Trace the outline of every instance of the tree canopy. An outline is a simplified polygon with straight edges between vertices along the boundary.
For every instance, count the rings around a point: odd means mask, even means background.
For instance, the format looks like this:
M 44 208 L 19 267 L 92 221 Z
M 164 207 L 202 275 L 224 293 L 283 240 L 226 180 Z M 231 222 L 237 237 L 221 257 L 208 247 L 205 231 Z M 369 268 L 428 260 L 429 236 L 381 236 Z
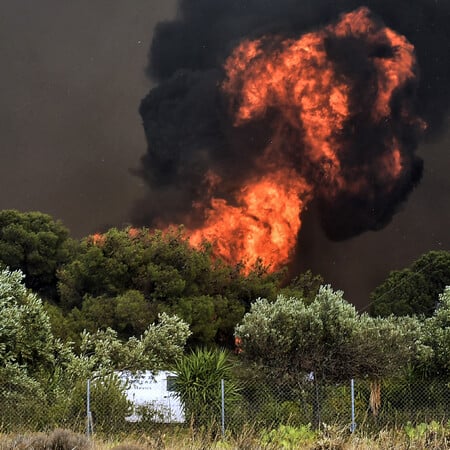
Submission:
M 253 304 L 249 313 L 245 315 L 241 325 L 236 327 L 236 335 L 240 343 L 241 355 L 247 360 L 255 363 L 268 370 L 277 380 L 292 384 L 304 382 L 307 374 L 312 373 L 317 380 L 340 381 L 359 376 L 378 378 L 394 373 L 415 355 L 419 345 L 420 325 L 416 318 L 396 318 L 374 319 L 365 314 L 359 314 L 354 307 L 345 301 L 341 291 L 334 291 L 328 286 L 322 286 L 312 303 L 308 305 L 300 298 L 279 296 L 274 303 L 260 298 Z
M 51 330 L 50 322 L 40 299 L 34 294 L 28 291 L 23 282 L 23 272 L 4 269 L 0 271 L 0 359 L 3 367 L 26 368 L 28 373 L 34 373 L 43 367 L 49 367 L 54 361 L 55 342 Z
M 131 228 L 119 230 L 113 228 L 103 234 L 91 236 L 82 240 L 78 254 L 59 271 L 59 288 L 61 306 L 66 310 L 68 323 L 90 330 L 111 326 L 125 338 L 134 335 L 161 312 L 178 315 L 191 325 L 192 335 L 189 341 L 191 345 L 209 345 L 215 342 L 228 346 L 232 345 L 234 325 L 238 322 L 254 298 L 263 295 L 273 298 L 281 275 L 267 273 L 264 268 L 258 267 L 248 275 L 242 274 L 239 266 L 229 266 L 213 258 L 209 246 L 199 250 L 191 247 L 182 229 L 172 229 L 165 232 Z
M 450 251 L 430 251 L 419 258 L 407 269 L 392 271 L 384 282 L 375 289 L 370 296 L 371 304 L 371 314 L 375 316 L 381 316 L 385 317 L 393 314 L 400 316 L 415 314 L 431 317 L 438 304 L 439 296 L 443 291 L 446 285 L 450 285 Z
M 25 275 L 25 282 L 27 286 L 46 298 L 56 298 L 57 271 L 70 257 L 74 243 L 69 237 L 68 231 L 59 221 L 55 221 L 51 216 L 38 212 L 28 212 L 24 213 L 14 210 L 1 210 L 0 215 L 0 263 L 13 270 L 20 269 Z
M 424 326 L 424 334 L 423 341 L 431 350 L 431 354 L 423 366 L 427 376 L 431 375 L 447 379 L 449 379 L 450 373 L 450 286 L 447 286 L 441 295 L 440 293 L 438 306 L 432 317 L 426 319 Z

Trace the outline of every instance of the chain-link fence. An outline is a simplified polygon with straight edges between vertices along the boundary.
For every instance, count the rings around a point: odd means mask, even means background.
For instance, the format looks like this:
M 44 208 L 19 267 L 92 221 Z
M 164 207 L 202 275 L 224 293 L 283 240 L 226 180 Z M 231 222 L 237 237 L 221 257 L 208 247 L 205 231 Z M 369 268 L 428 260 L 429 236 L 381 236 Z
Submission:
M 320 384 L 311 379 L 309 383 L 304 383 L 296 388 L 247 381 L 241 384 L 239 400 L 225 411 L 225 423 L 227 429 L 239 429 L 245 423 L 251 423 L 260 428 L 271 428 L 282 424 L 299 425 L 310 424 L 314 427 L 319 427 L 324 424 L 346 426 L 351 430 L 356 428 L 375 429 L 392 426 L 404 425 L 410 422 L 414 424 L 433 421 L 441 422 L 450 420 L 450 383 L 440 380 L 435 380 L 407 382 L 403 380 L 392 380 L 381 382 L 374 382 L 358 380 L 350 380 L 345 384 Z
M 371 429 L 433 421 L 446 422 L 450 419 L 450 382 L 440 380 L 391 380 L 377 383 L 355 379 L 353 388 L 350 380 L 344 384 L 318 384 L 313 377 L 296 387 L 287 386 L 277 383 L 263 382 L 261 376 L 237 382 L 237 388 L 232 398 L 227 398 L 225 384 L 215 387 L 218 397 L 216 403 L 207 405 L 207 415 L 196 414 L 206 422 L 201 425 L 215 426 L 218 432 L 239 432 L 246 424 L 258 429 L 269 429 L 285 423 L 295 426 L 309 424 L 313 427 L 335 424 L 348 428 Z M 171 426 L 191 426 L 195 422 L 196 410 L 190 405 L 182 405 L 173 387 L 173 374 L 164 373 L 152 379 L 149 375 L 126 382 L 116 374 L 105 377 L 79 381 L 70 386 L 49 387 L 48 392 L 31 385 L 9 384 L 0 380 L 0 432 L 48 430 L 61 427 L 80 432 L 107 434 L 150 431 L 164 424 Z

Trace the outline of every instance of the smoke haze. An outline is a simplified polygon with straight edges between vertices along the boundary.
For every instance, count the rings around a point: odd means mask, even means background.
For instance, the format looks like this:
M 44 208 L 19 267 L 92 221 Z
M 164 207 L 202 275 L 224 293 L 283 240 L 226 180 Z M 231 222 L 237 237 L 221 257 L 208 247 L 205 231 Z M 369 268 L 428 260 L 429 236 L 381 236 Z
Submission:
M 130 174 L 129 169 L 138 166 L 140 157 L 145 150 L 145 138 L 137 109 L 140 101 L 152 84 L 145 74 L 146 55 L 154 27 L 158 21 L 175 14 L 175 5 L 172 1 L 136 0 L 130 3 L 114 0 L 63 2 L 59 0 L 0 0 L 0 147 L 0 209 L 14 208 L 24 211 L 37 210 L 51 214 L 65 223 L 76 238 L 108 227 L 130 223 L 130 207 L 144 190 L 143 182 Z

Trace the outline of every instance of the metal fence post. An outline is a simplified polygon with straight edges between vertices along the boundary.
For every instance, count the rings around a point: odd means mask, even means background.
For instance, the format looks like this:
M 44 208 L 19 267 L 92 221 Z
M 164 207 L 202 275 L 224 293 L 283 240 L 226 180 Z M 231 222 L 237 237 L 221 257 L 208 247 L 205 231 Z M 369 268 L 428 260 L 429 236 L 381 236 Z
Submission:
M 352 379 L 350 380 L 351 392 L 351 421 L 350 430 L 352 434 L 354 432 L 356 428 L 355 415 L 355 402 L 354 383 L 354 379 Z
M 225 394 L 224 383 L 224 379 L 221 379 L 221 425 L 222 437 L 224 440 L 225 436 Z
M 87 416 L 86 418 L 87 422 L 86 433 L 87 437 L 89 438 L 93 432 L 93 427 L 92 416 L 90 408 L 90 378 L 89 380 L 88 378 L 87 383 L 86 412 Z

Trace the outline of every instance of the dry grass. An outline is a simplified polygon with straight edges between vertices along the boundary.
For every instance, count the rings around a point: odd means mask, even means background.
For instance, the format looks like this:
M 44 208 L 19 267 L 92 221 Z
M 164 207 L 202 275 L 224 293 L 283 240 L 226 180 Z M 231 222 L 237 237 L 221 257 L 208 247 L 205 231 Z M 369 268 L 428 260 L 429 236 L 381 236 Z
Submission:
M 260 434 L 251 427 L 245 427 L 238 435 L 229 437 L 225 440 L 215 438 L 206 432 L 194 432 L 188 429 L 164 434 L 156 431 L 149 435 L 132 436 L 122 439 L 95 438 L 90 441 L 83 435 L 66 430 L 55 430 L 49 433 L 35 433 L 11 435 L 0 435 L 0 450 L 130 450 L 274 450 L 283 449 L 330 450 L 401 450 L 405 449 L 416 450 L 441 450 L 450 449 L 450 431 L 444 429 L 440 432 L 426 433 L 413 437 L 409 436 L 402 430 L 387 429 L 371 436 L 361 433 L 349 434 L 348 430 L 330 427 L 320 432 L 313 440 L 300 444 L 281 442 L 272 442 L 268 444 L 262 444 Z
M 80 450 L 91 450 L 93 447 L 91 442 L 84 435 L 72 432 L 73 431 L 62 429 L 56 429 L 49 433 L 23 433 L 15 435 L 2 435 L 0 438 L 0 450 Z

